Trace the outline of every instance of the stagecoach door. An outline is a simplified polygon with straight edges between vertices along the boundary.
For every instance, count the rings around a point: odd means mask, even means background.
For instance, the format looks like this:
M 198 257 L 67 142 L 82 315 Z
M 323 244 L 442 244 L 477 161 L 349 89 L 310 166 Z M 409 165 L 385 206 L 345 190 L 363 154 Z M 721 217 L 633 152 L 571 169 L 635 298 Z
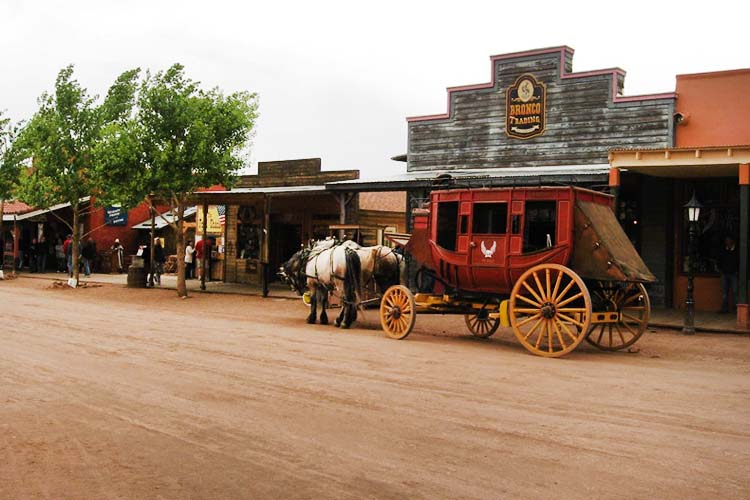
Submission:
M 564 198 L 568 192 L 520 191 L 514 194 L 514 199 L 511 203 L 509 253 L 507 263 L 507 281 L 513 283 L 528 269 L 541 263 L 551 263 L 566 264 L 568 239 L 570 228 L 569 223 L 571 202 Z M 564 216 L 558 217 L 560 211 Z
M 504 267 L 507 255 L 507 240 L 509 217 L 509 202 L 505 193 L 493 193 L 475 192 L 470 220 L 471 237 L 469 245 L 472 286 L 473 290 L 500 293 L 505 281 Z

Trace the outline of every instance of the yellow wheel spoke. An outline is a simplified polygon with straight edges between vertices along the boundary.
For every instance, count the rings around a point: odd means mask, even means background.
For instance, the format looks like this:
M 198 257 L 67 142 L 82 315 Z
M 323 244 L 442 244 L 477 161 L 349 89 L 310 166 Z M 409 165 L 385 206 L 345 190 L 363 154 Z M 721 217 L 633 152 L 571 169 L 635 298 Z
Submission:
M 552 299 L 556 303 L 558 299 L 564 297 L 576 283 L 575 281 L 571 280 L 566 286 L 561 293 Z
M 554 329 L 555 327 L 555 332 L 558 339 L 562 348 L 566 350 L 567 346 L 564 341 L 557 321 L 553 323 Z
M 633 316 L 625 313 L 621 313 L 621 315 L 623 318 L 627 318 L 629 319 L 635 323 L 639 323 L 639 325 L 642 321 L 642 319 Z
M 550 301 L 553 302 L 556 300 L 557 295 L 563 274 L 563 270 L 559 270 L 558 273 L 555 284 L 554 288 L 550 297 Z
M 559 312 L 569 313 L 576 312 L 585 312 L 588 310 L 585 308 L 557 308 L 556 310 Z
M 519 313 L 524 313 L 529 314 L 538 313 L 540 309 L 536 308 L 516 308 L 515 307 L 514 312 Z
M 546 290 L 548 300 L 550 300 L 552 291 L 551 284 L 550 269 L 548 268 L 546 269 L 545 270 Z
M 601 345 L 601 341 L 604 333 L 605 328 L 605 324 L 602 324 L 600 330 L 598 338 L 596 343 Z
M 571 339 L 575 342 L 577 339 L 577 337 L 571 333 L 567 326 L 558 319 L 556 317 L 556 321 L 559 325 Z
M 525 335 L 524 340 L 528 339 L 536 330 L 543 321 L 545 319 L 540 316 L 539 319 Z
M 562 319 L 566 320 L 568 323 L 572 323 L 576 325 L 581 328 L 585 325 L 581 322 L 576 320 L 571 317 L 561 313 L 557 315 Z
M 536 341 L 535 348 L 538 350 L 543 336 L 546 332 L 547 327 L 547 323 L 545 320 L 544 322 L 544 327 L 539 330 L 539 334 Z
M 540 304 L 544 303 L 545 301 L 541 298 L 539 296 L 527 283 L 526 281 L 523 281 L 522 284 L 534 297 Z
M 621 340 L 621 343 L 624 345 L 626 342 L 621 330 L 620 331 L 619 325 L 615 324 L 615 328 Z
M 532 273 L 534 280 L 537 286 L 537 289 L 541 295 L 541 296 L 544 301 L 548 300 L 547 294 L 544 289 L 538 277 L 536 272 L 535 272 L 533 273 Z
M 529 304 L 537 307 L 540 308 L 542 307 L 542 304 L 532 300 L 523 295 L 518 295 L 517 298 L 522 300 Z
M 527 317 L 527 318 L 515 325 L 519 328 L 524 325 L 537 318 L 541 318 L 541 314 L 537 313 L 536 315 Z
M 633 336 L 637 336 L 638 334 L 637 332 L 630 327 L 627 323 L 623 322 L 619 323 L 626 328 Z
M 579 293 L 563 301 L 558 304 L 557 305 L 558 308 L 563 306 L 580 298 L 583 297 L 583 292 L 579 292 Z

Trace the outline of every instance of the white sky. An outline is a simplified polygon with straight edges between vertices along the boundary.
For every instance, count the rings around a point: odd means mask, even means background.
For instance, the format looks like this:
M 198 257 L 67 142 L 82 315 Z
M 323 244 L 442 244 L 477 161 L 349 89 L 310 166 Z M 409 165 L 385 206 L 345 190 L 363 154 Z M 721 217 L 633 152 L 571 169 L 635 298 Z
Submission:
M 673 91 L 674 75 L 750 67 L 750 3 L 745 0 L 701 2 L 631 1 L 626 2 L 502 1 L 301 1 L 172 1 L 108 0 L 88 1 L 0 0 L 0 105 L 14 121 L 27 118 L 36 110 L 36 99 L 44 90 L 51 90 L 58 70 L 70 63 L 76 64 L 76 77 L 92 93 L 103 95 L 119 73 L 133 67 L 162 71 L 175 62 L 182 62 L 191 78 L 227 91 L 249 90 L 260 94 L 260 113 L 253 148 L 253 162 L 321 156 L 324 170 L 359 168 L 366 179 L 405 171 L 405 164 L 391 161 L 389 157 L 406 152 L 406 116 L 443 113 L 446 105 L 445 87 L 486 82 L 490 79 L 489 55 L 561 45 L 575 48 L 574 72 L 618 66 L 626 70 L 625 95 Z

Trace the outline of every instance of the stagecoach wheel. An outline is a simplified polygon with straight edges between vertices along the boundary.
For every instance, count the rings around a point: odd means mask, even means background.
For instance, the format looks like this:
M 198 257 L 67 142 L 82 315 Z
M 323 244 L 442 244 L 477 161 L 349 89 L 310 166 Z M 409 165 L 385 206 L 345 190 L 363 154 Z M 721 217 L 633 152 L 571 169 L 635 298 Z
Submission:
M 473 335 L 480 338 L 488 338 L 496 332 L 500 324 L 500 318 L 489 318 L 490 311 L 484 308 L 479 310 L 474 314 L 468 314 L 464 315 L 466 325 Z
M 511 325 L 517 338 L 525 348 L 534 354 L 547 357 L 560 357 L 574 350 L 583 340 L 589 331 L 592 307 L 591 297 L 585 284 L 578 274 L 564 266 L 556 264 L 541 264 L 528 270 L 518 279 L 511 293 L 509 305 L 509 313 Z
M 415 323 L 416 317 L 416 309 L 414 297 L 410 290 L 404 286 L 400 285 L 394 285 L 387 289 L 381 300 L 380 311 L 381 324 L 382 328 L 389 337 L 395 339 L 402 339 L 409 335 Z
M 650 316 L 650 301 L 644 285 L 640 283 L 608 282 L 599 282 L 591 292 L 594 311 L 611 312 L 616 311 L 620 313 L 618 321 L 613 323 L 592 324 L 586 340 L 591 344 L 605 351 L 615 351 L 626 348 L 634 344 L 643 334 L 647 327 Z

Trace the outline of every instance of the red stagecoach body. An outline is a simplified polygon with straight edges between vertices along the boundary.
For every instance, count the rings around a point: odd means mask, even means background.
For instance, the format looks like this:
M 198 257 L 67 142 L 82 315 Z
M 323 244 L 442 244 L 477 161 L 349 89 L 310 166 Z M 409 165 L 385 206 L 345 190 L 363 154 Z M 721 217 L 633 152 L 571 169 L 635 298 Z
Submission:
M 526 270 L 541 264 L 559 264 L 569 267 L 586 279 L 638 282 L 656 281 L 637 253 L 617 221 L 612 210 L 614 200 L 612 196 L 587 189 L 571 187 L 507 188 L 457 189 L 432 192 L 429 207 L 413 211 L 413 232 L 405 249 L 420 263 L 433 271 L 443 282 L 456 289 L 473 292 L 508 295 L 516 282 Z

